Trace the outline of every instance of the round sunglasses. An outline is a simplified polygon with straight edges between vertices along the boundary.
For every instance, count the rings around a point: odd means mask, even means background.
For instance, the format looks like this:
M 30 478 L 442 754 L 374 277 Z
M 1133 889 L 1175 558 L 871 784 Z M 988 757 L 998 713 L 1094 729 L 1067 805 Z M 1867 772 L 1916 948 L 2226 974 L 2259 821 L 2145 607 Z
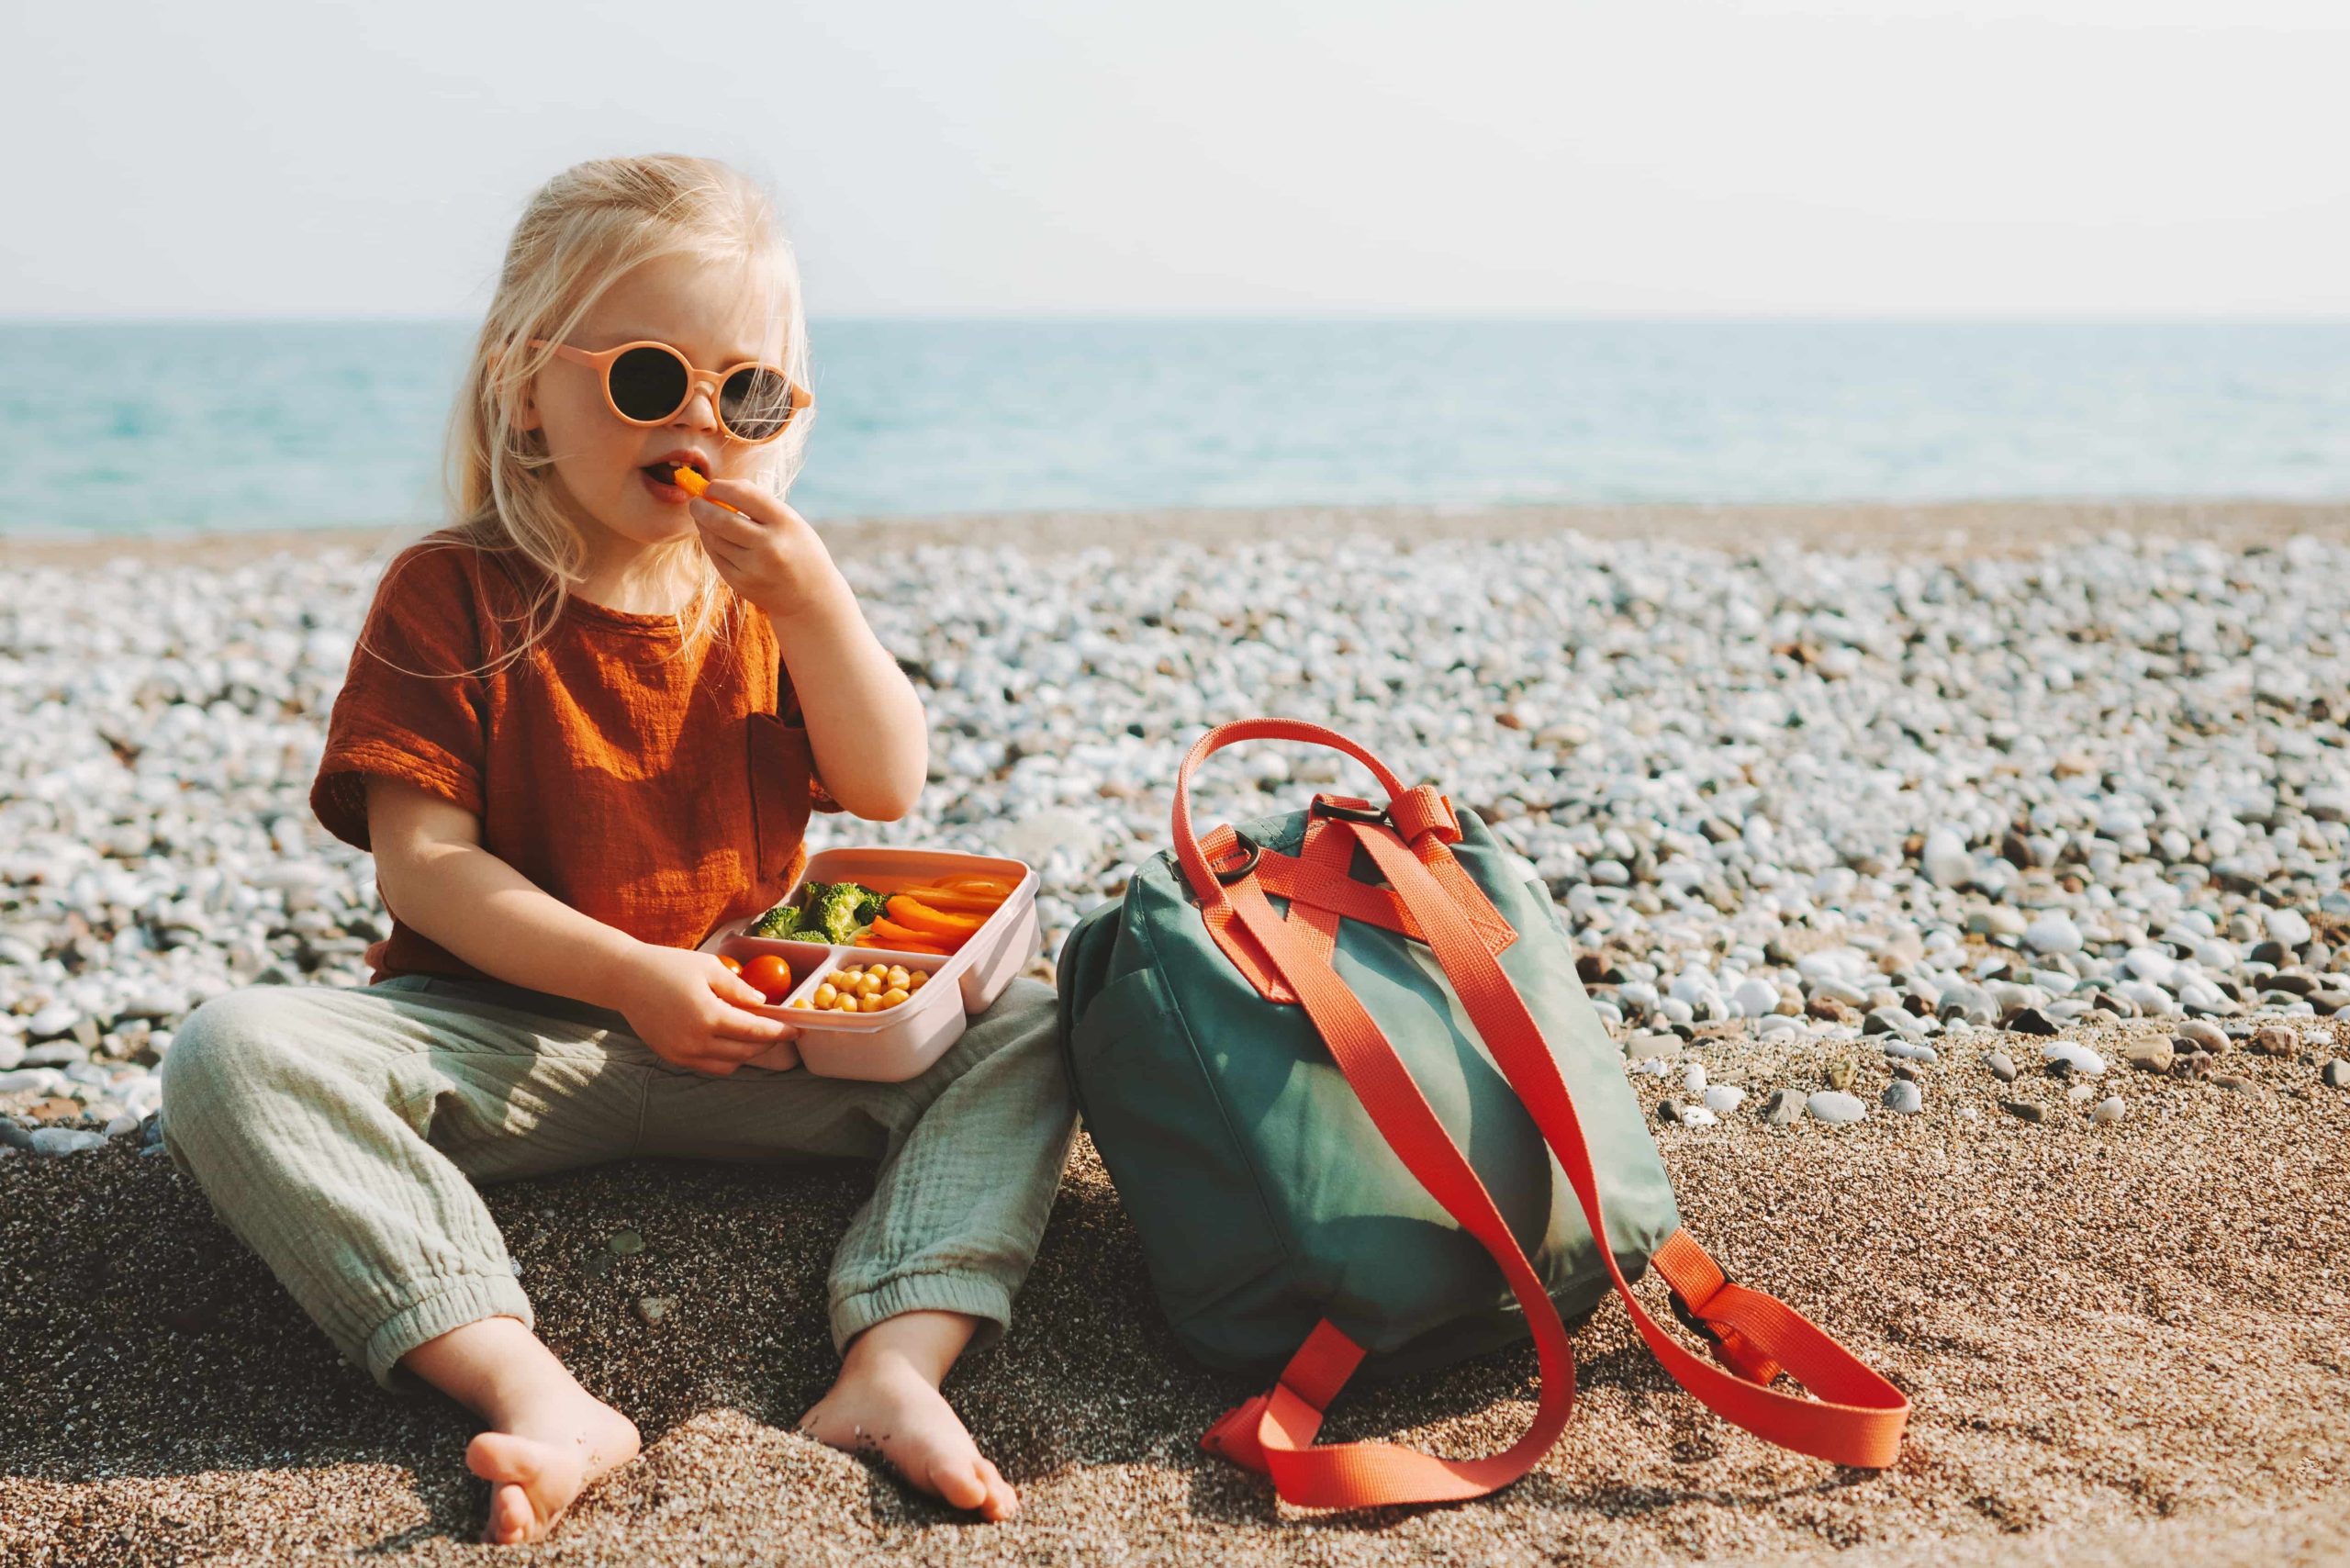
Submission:
M 718 373 L 694 367 L 680 350 L 659 341 L 641 341 L 593 352 L 536 337 L 528 342 L 532 348 L 551 347 L 556 355 L 599 371 L 609 407 L 621 420 L 639 426 L 666 423 L 684 409 L 698 387 L 711 391 L 719 422 L 732 438 L 754 444 L 781 436 L 793 418 L 813 405 L 812 393 L 793 382 L 779 366 L 747 361 Z

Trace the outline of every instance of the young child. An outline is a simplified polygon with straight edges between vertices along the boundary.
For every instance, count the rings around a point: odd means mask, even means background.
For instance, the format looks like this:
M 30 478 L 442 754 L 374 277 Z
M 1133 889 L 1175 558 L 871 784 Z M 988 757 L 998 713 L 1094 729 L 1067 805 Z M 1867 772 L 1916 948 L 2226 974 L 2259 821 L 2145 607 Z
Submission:
M 539 1539 L 588 1484 L 637 1455 L 637 1428 L 583 1388 L 542 1341 L 499 1234 L 473 1184 L 635 1156 L 866 1156 L 880 1162 L 876 1191 L 842 1241 L 829 1280 L 831 1329 L 843 1370 L 800 1429 L 840 1448 L 876 1448 L 913 1484 L 994 1520 L 1018 1505 L 939 1391 L 960 1351 L 1000 1337 L 1040 1238 L 1075 1126 L 1053 1045 L 1052 991 L 1019 979 L 929 1071 L 910 1082 L 868 1084 L 748 1067 L 782 1026 L 743 1007 L 761 995 L 697 946 L 720 923 L 769 908 L 798 875 L 811 806 L 892 821 L 911 809 L 926 777 L 925 712 L 814 531 L 781 499 L 806 444 L 808 348 L 796 264 L 762 190 L 723 164 L 661 155 L 579 164 L 540 190 L 517 225 L 452 423 L 448 471 L 456 521 L 400 554 L 383 575 L 333 713 L 311 804 L 331 832 L 373 854 L 392 927 L 365 988 L 256 987 L 214 999 L 186 1019 L 165 1062 L 162 1137 L 173 1159 L 346 1355 L 389 1389 L 434 1384 L 485 1419 L 466 1462 L 491 1484 L 489 1541 Z M 647 472 L 674 461 L 712 480 L 702 500 Z

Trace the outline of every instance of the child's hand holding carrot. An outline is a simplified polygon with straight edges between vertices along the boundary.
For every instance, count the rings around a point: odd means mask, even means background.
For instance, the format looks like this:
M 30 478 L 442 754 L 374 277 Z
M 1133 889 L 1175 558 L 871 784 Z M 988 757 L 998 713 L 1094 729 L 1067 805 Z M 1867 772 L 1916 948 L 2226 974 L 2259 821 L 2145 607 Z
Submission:
M 735 591 L 780 623 L 823 600 L 838 579 L 837 568 L 816 531 L 797 511 L 768 490 L 746 480 L 721 479 L 708 482 L 689 506 L 704 547 L 720 574 Z

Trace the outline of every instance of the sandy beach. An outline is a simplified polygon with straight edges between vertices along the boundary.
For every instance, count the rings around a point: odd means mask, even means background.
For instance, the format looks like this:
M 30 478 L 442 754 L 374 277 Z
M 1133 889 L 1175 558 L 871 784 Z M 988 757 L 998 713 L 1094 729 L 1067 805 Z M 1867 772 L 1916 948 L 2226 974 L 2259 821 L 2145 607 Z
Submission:
M 1558 897 L 1695 1231 L 1738 1277 L 1816 1316 L 1916 1403 L 1900 1463 L 1873 1475 L 1786 1456 L 1718 1421 L 1671 1386 L 1612 1305 L 1580 1332 L 1576 1418 L 1537 1473 L 1489 1503 L 1335 1518 L 1297 1515 L 1194 1444 L 1206 1422 L 1251 1390 L 1187 1362 L 1158 1318 L 1131 1228 L 1089 1144 L 1081 1143 L 1011 1338 L 948 1389 L 1027 1504 L 1012 1526 L 973 1527 L 789 1428 L 834 1370 L 822 1324 L 823 1265 L 868 1176 L 857 1170 L 632 1162 L 488 1190 L 549 1340 L 588 1387 L 637 1419 L 647 1448 L 525 1559 L 562 1562 L 2323 1563 L 2350 1558 L 2350 506 L 2085 502 L 1886 508 L 1572 508 L 1080 514 L 845 525 L 831 533 L 879 633 L 923 688 L 934 726 L 932 785 L 914 818 L 824 832 L 1012 852 L 1041 868 L 1047 946 L 1164 843 L 1173 761 L 1207 723 L 1264 711 L 1327 722 L 1483 812 Z M 352 985 L 381 917 L 367 862 L 308 819 L 308 778 L 366 592 L 401 534 L 0 543 L 0 1562 L 478 1561 L 484 1492 L 461 1462 L 469 1419 L 444 1400 L 392 1400 L 334 1352 L 152 1146 L 155 1076 L 175 1022 L 207 996 L 252 983 Z M 1457 1455 L 1505 1446 L 1533 1407 L 1525 1347 L 1344 1401 L 1328 1436 L 1400 1435 Z M 1292 807 L 1337 773 L 1254 746 L 1217 759 L 1194 807 L 1204 823 Z

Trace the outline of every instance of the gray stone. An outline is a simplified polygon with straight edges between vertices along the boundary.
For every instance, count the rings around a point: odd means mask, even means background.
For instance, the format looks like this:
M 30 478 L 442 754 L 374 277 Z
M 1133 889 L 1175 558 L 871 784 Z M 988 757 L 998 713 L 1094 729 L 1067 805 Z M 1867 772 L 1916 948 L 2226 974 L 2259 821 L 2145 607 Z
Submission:
M 2003 1101 L 2000 1107 L 2008 1113 L 2026 1122 L 2037 1124 L 2045 1121 L 2045 1112 L 2042 1107 L 2027 1102 Z
M 2290 1028 L 2271 1025 L 2256 1030 L 2247 1047 L 2255 1053 L 2288 1058 L 2300 1049 L 2300 1037 Z
M 2337 1058 L 2327 1063 L 2322 1070 L 2321 1079 L 2327 1086 L 2337 1088 L 2350 1087 L 2350 1060 Z
M 2191 1041 L 2199 1048 L 2217 1053 L 2229 1049 L 2229 1038 L 2225 1032 L 2218 1026 L 2205 1020 L 2194 1019 L 2179 1025 L 2177 1031 L 2179 1036 Z
M 677 1305 L 677 1298 L 671 1296 L 646 1296 L 636 1299 L 633 1309 L 639 1319 L 648 1326 L 657 1325 L 668 1316 Z
M 106 1142 L 106 1135 L 99 1132 L 61 1127 L 42 1127 L 29 1134 L 29 1146 L 33 1153 L 48 1156 L 61 1156 L 83 1152 L 101 1147 Z
M 1833 1125 L 1846 1124 L 1858 1121 L 1865 1115 L 1865 1106 L 1856 1096 L 1839 1091 L 1823 1091 L 1810 1094 L 1806 1103 L 1807 1111 L 1816 1120 Z
M 1796 1118 L 1798 1109 L 1798 1101 L 1793 1091 L 1782 1088 L 1774 1092 L 1765 1103 L 1762 1112 L 1763 1120 L 1770 1125 L 1783 1126 L 1790 1125 Z
M 1985 1064 L 2001 1082 L 2013 1082 L 2019 1074 L 2019 1069 L 2005 1052 L 1994 1051 L 1986 1054 L 1984 1059 Z
M 1888 1110 L 1902 1114 L 1915 1114 L 1922 1110 L 1922 1091 L 1916 1082 L 1904 1079 L 1897 1079 L 1886 1091 L 1883 1096 L 1883 1103 Z
M 638 1233 L 632 1230 L 623 1230 L 613 1235 L 607 1243 L 609 1249 L 613 1255 L 623 1257 L 630 1256 L 643 1252 L 646 1245 L 644 1238 Z
M 1626 1060 L 1635 1062 L 1653 1058 L 1674 1058 L 1682 1054 L 1682 1043 L 1677 1036 L 1667 1034 L 1644 1034 L 1628 1037 L 1622 1048 Z

